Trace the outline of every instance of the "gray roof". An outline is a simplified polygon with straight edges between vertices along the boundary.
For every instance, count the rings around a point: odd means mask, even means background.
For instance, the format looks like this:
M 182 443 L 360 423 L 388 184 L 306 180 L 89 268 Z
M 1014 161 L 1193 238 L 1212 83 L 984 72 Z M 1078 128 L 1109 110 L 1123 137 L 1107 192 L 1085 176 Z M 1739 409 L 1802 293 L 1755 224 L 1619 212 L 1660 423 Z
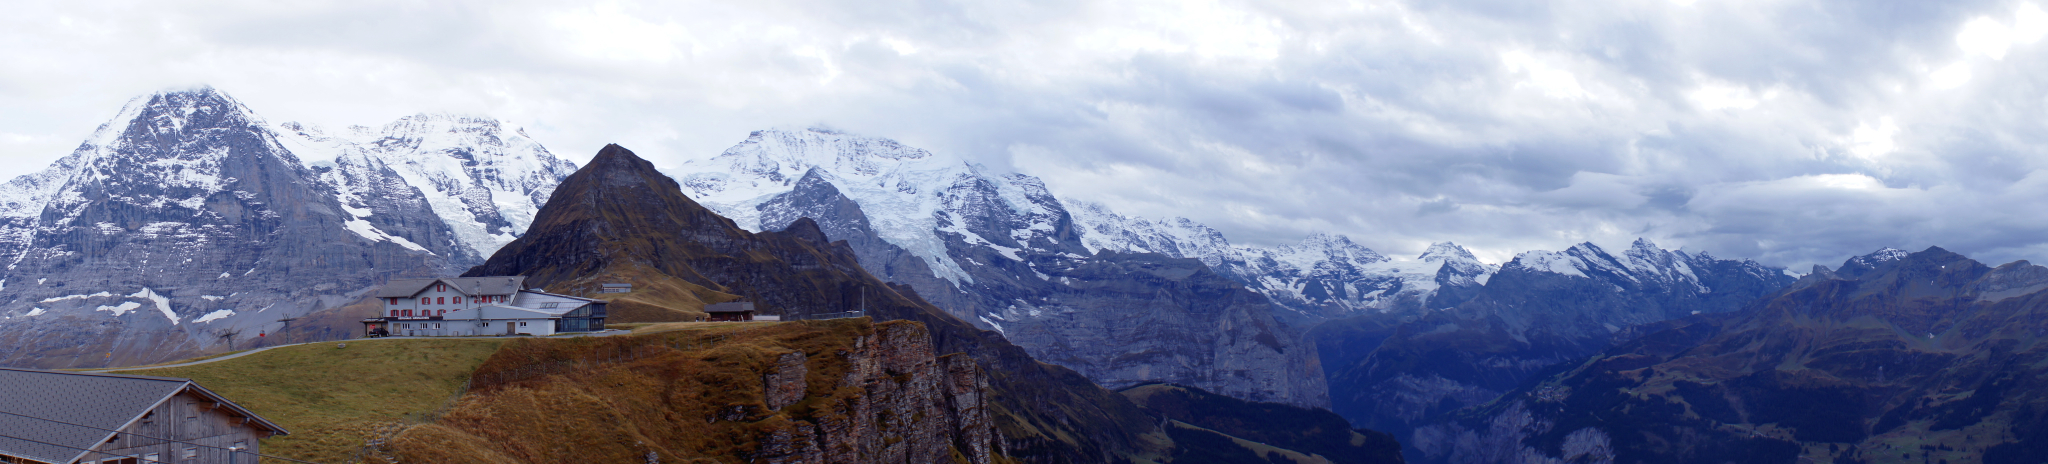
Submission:
M 727 302 L 708 305 L 704 308 L 705 313 L 724 312 L 750 312 L 755 311 L 753 302 Z
M 125 427 L 162 402 L 182 392 L 189 391 L 229 407 L 233 413 L 251 418 L 252 425 L 286 435 L 284 429 L 199 386 L 188 379 L 70 372 L 0 367 L 0 414 L 0 443 L 0 453 L 48 462 L 72 462 L 84 454 L 86 450 L 106 441 L 114 432 Z
M 605 303 L 608 301 L 594 298 L 579 297 L 570 295 L 551 293 L 541 290 L 523 290 L 524 292 L 575 300 L 587 302 Z
M 506 305 L 485 305 L 474 310 L 481 311 L 483 319 L 506 319 L 559 317 L 563 314 L 575 309 L 575 307 L 552 309 L 529 308 Z M 450 317 L 446 320 L 461 320 L 461 318 Z
M 523 289 L 525 276 L 490 276 L 486 277 L 465 277 L 414 279 L 393 279 L 378 290 L 375 298 L 412 297 L 436 282 L 444 282 L 466 295 L 509 295 Z

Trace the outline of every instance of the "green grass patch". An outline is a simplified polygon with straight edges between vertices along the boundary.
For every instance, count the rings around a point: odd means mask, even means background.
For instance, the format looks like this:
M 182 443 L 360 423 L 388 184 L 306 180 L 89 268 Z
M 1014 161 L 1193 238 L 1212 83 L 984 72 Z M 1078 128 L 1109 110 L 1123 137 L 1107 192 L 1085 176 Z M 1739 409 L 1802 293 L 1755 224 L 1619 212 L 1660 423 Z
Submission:
M 355 340 L 284 347 L 229 360 L 186 367 L 125 371 L 120 374 L 189 378 L 291 431 L 292 435 L 275 437 L 262 441 L 263 453 L 321 462 L 346 462 L 372 437 L 393 431 L 445 405 L 462 387 L 470 374 L 504 343 L 504 339 L 413 339 L 409 340 Z

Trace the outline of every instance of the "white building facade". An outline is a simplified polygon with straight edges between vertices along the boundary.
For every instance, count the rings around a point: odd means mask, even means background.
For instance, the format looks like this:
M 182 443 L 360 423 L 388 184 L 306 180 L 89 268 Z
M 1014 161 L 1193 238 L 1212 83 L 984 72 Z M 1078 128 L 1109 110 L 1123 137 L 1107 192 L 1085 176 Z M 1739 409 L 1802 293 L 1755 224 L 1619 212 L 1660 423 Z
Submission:
M 524 288 L 525 276 L 495 276 L 396 280 L 389 282 L 375 295 L 383 305 L 383 317 L 364 319 L 366 336 L 429 336 L 552 335 L 557 333 L 602 331 L 607 314 L 605 301 L 557 294 Z

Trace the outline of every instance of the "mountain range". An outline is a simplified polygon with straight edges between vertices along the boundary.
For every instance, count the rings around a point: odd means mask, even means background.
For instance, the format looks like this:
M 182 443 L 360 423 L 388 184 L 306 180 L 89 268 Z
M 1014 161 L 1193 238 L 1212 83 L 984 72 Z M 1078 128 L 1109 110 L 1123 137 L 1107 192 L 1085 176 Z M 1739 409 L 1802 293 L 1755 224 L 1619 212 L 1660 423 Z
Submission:
M 522 134 L 492 120 L 441 115 L 414 115 L 379 129 L 357 128 L 333 135 L 296 123 L 271 124 L 241 103 L 215 89 L 162 92 L 134 99 L 74 151 L 44 170 L 0 184 L 0 258 L 9 261 L 0 278 L 0 364 L 47 367 L 83 367 L 163 361 L 254 338 L 281 325 L 278 321 L 349 303 L 390 277 L 448 275 L 470 267 L 524 230 L 555 184 L 575 168 Z
M 878 138 L 819 128 L 761 130 L 721 153 L 641 176 L 635 185 L 658 187 L 672 180 L 678 199 L 647 193 L 605 204 L 640 202 L 682 215 L 654 220 L 596 207 L 571 216 L 542 214 L 554 202 L 590 201 L 597 187 L 575 186 L 580 195 L 557 195 L 579 166 L 552 154 L 517 127 L 484 117 L 420 114 L 379 127 L 326 128 L 291 122 L 273 124 L 216 89 L 149 94 L 130 103 L 75 151 L 44 170 L 0 185 L 0 305 L 0 364 L 59 367 L 147 363 L 214 350 L 280 328 L 280 320 L 314 314 L 325 321 L 387 279 L 403 276 L 521 273 L 553 291 L 596 296 L 600 282 L 634 282 L 634 293 L 608 296 L 620 322 L 695 318 L 704 304 L 745 299 L 790 319 L 848 310 L 933 324 L 935 343 L 1011 371 L 1046 361 L 1113 390 L 1164 382 L 1240 399 L 1333 410 L 1356 426 L 1388 431 L 1405 443 L 1440 444 L 1455 422 L 1579 361 L 1695 320 L 1717 320 L 1794 282 L 1783 269 L 1638 241 L 1616 254 L 1588 242 L 1559 251 L 1529 251 L 1494 266 L 1452 242 L 1435 243 L 1419 255 L 1388 257 L 1342 235 L 1314 234 L 1295 244 L 1271 247 L 1231 243 L 1221 232 L 1187 218 L 1132 218 L 1086 200 L 1058 197 L 1041 180 Z M 731 257 L 756 255 L 803 261 L 775 265 Z M 596 234 L 590 223 L 645 232 Z M 598 159 L 638 166 L 608 148 Z M 1070 442 L 1052 454 L 1091 453 Z M 761 240 L 755 253 L 724 249 Z M 1411 457 L 1435 456 L 1417 444 Z M 652 231 L 684 234 L 654 240 Z
M 1330 365 L 1334 410 L 1362 426 L 1391 433 L 1407 442 L 1414 441 L 1408 432 L 1431 420 L 1469 407 L 1487 404 L 1531 378 L 1634 338 L 1666 321 L 1701 314 L 1726 314 L 1793 281 L 1782 270 L 1743 260 L 1724 260 L 1705 254 L 1661 249 L 1647 240 L 1638 240 L 1625 252 L 1616 255 L 1588 242 L 1560 252 L 1535 251 L 1522 253 L 1504 265 L 1467 300 L 1457 306 L 1398 320 L 1385 315 L 1331 321 L 1317 328 Z
M 921 463 L 947 455 L 942 443 L 952 441 L 962 461 L 991 462 L 991 453 L 1029 462 L 1110 462 L 1150 453 L 1167 454 L 1210 443 L 1198 432 L 1162 444 L 1149 438 L 1179 431 L 1126 397 L 1102 388 L 1070 369 L 1038 362 L 998 332 L 976 328 L 925 301 L 909 286 L 889 284 L 864 270 L 849 242 L 830 240 L 813 219 L 799 218 L 777 231 L 751 233 L 684 194 L 679 184 L 627 149 L 612 144 L 560 185 L 524 235 L 505 246 L 467 275 L 526 275 L 530 284 L 566 290 L 606 282 L 631 282 L 644 303 L 655 307 L 666 300 L 698 303 L 745 298 L 762 310 L 798 319 L 860 307 L 875 321 L 912 321 L 929 333 L 889 343 L 890 349 L 922 345 L 926 357 L 965 355 L 966 366 L 945 368 L 966 379 L 987 371 L 986 388 L 886 390 L 881 381 L 866 381 L 867 390 L 885 389 L 875 401 L 894 402 L 914 396 L 919 404 L 939 404 L 923 419 L 890 418 L 886 412 L 848 425 L 836 411 L 812 412 L 761 446 L 771 454 L 845 456 L 847 452 L 888 456 L 919 455 Z M 1307 431 L 1278 421 L 1243 427 L 1207 414 L 1164 414 L 1173 420 L 1221 428 L 1233 435 L 1287 437 L 1286 447 L 1332 456 L 1361 456 L 1346 462 L 1398 462 L 1398 447 L 1382 435 L 1356 432 L 1331 413 L 1319 412 L 1324 423 Z M 858 452 L 837 447 L 854 430 L 923 429 L 928 443 L 886 442 L 863 444 Z M 1194 404 L 1232 409 L 1231 418 L 1283 417 L 1305 411 L 1275 403 L 1262 409 L 1194 393 L 1183 396 Z M 935 426 L 934 420 L 993 427 L 995 438 L 962 431 L 969 425 Z M 725 420 L 748 421 L 767 412 L 738 409 Z M 1225 435 L 1223 448 L 1243 449 Z M 899 450 L 911 445 L 927 448 L 924 452 Z M 963 407 L 986 398 L 987 406 Z M 820 351 L 806 356 L 832 357 Z
M 2043 337 L 2048 335 L 2048 269 L 2023 261 L 1992 267 L 1937 247 L 1913 253 L 1889 249 L 1847 260 L 1838 270 L 1822 267 L 1736 312 L 1688 316 L 1562 369 L 1524 383 L 1491 404 L 1446 416 L 1418 429 L 1409 443 L 1419 461 L 1469 463 L 1587 462 L 1935 462 L 2032 463 L 2048 455 L 2048 404 Z

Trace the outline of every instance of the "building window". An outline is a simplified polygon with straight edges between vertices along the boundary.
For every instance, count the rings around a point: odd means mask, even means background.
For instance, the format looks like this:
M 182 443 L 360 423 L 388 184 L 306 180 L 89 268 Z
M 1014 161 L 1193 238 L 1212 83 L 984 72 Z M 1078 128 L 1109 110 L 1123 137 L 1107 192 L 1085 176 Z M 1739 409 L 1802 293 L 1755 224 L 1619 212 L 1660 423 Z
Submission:
M 453 298 L 454 302 L 454 304 L 462 304 L 462 297 L 458 296 Z
M 406 310 L 401 310 L 401 316 L 399 317 L 411 317 L 412 313 L 412 310 L 408 309 Z
M 527 326 L 527 322 L 523 321 L 522 321 L 517 324 L 521 327 L 525 327 Z
M 446 297 L 438 297 L 436 299 L 436 303 L 434 304 L 446 304 Z
M 194 447 L 189 447 L 182 450 L 181 458 L 186 459 L 196 459 L 198 456 L 198 448 Z
M 446 288 L 445 284 L 437 283 L 435 289 L 436 287 L 436 292 L 445 292 Z
M 438 315 L 446 316 L 445 315 L 445 313 L 448 311 L 444 309 L 438 311 Z

